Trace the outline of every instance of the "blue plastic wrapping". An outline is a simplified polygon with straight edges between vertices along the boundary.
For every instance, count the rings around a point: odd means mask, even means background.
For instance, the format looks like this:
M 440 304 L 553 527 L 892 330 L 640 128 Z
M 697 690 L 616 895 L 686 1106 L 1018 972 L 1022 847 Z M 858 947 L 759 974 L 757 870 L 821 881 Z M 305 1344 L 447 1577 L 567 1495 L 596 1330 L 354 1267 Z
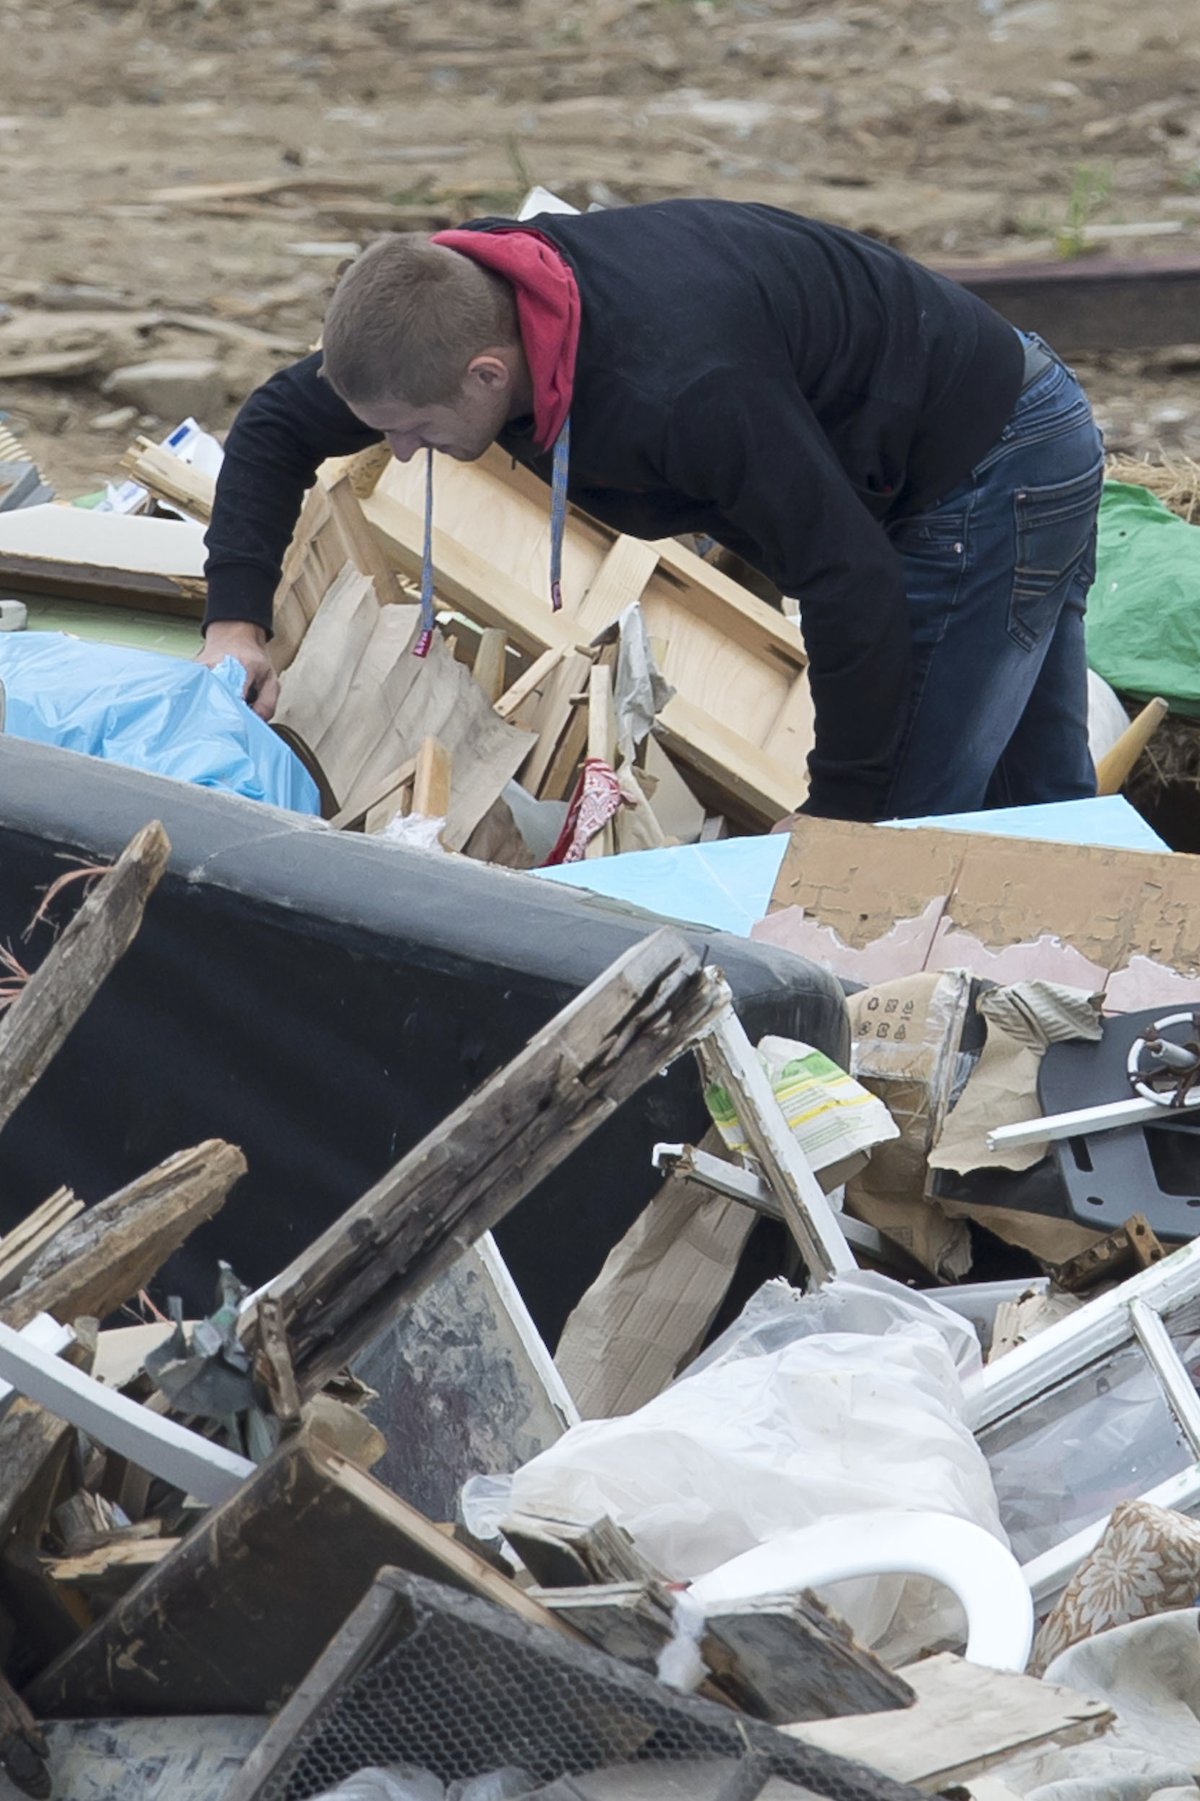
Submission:
M 317 787 L 289 748 L 243 701 L 244 671 L 231 657 L 213 671 L 195 662 L 130 648 L 77 640 L 65 634 L 33 632 L 0 635 L 0 680 L 7 696 L 5 731 L 14 736 L 56 746 L 307 814 L 319 813 Z

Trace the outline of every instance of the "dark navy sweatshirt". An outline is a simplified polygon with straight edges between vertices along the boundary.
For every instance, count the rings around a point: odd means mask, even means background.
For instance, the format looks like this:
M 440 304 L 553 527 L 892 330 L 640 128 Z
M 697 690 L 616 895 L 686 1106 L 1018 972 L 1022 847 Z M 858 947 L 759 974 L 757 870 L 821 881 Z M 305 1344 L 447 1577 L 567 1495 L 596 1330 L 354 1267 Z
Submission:
M 718 540 L 799 600 L 816 717 L 807 811 L 832 816 L 872 819 L 883 805 L 909 700 L 910 648 L 902 564 L 888 537 L 888 525 L 926 507 L 960 482 L 997 439 L 1022 383 L 1023 351 L 1013 327 L 967 291 L 871 239 L 766 206 L 679 200 L 578 215 L 540 215 L 535 226 L 568 260 L 578 282 L 583 313 L 571 413 L 570 500 L 620 531 L 648 538 L 698 531 Z M 208 622 L 237 619 L 270 627 L 273 592 L 302 500 L 321 461 L 380 441 L 322 381 L 319 352 L 274 375 L 246 401 L 230 431 L 208 536 Z M 531 421 L 516 421 L 497 441 L 548 483 L 551 459 L 533 448 Z M 474 228 L 495 229 L 512 221 L 482 220 Z

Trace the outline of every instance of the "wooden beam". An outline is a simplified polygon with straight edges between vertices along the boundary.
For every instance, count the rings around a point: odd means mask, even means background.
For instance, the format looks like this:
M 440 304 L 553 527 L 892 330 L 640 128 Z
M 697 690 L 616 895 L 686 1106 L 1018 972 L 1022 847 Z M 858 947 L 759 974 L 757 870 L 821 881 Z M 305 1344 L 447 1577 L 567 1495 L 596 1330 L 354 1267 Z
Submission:
M 438 737 L 430 736 L 422 741 L 417 757 L 414 778 L 412 812 L 425 818 L 445 819 L 449 810 L 451 794 L 452 766 L 450 753 Z
M 495 704 L 504 692 L 508 644 L 507 633 L 501 627 L 488 627 L 482 633 L 473 664 L 472 671 L 475 680 L 490 701 Z
M 517 1057 L 480 1087 L 291 1264 L 267 1289 L 282 1302 L 300 1392 L 311 1393 L 362 1347 L 401 1301 L 420 1290 L 505 1215 L 647 1079 L 685 1050 L 727 1001 L 725 986 L 708 975 L 682 937 L 663 929 L 631 948 L 543 1028 Z M 252 1307 L 245 1319 L 245 1336 L 254 1332 Z
M 670 1593 L 663 1584 L 649 1581 L 533 1589 L 528 1592 L 558 1618 L 611 1656 L 654 1674 L 660 1653 L 675 1635 L 674 1609 Z
M 109 1542 L 86 1551 L 52 1558 L 44 1565 L 49 1579 L 60 1588 L 79 1593 L 90 1608 L 100 1612 L 129 1590 L 137 1580 L 175 1550 L 179 1540 L 174 1537 L 150 1536 L 140 1533 L 115 1537 Z
M 86 1314 L 102 1319 L 142 1288 L 199 1224 L 216 1213 L 247 1166 L 241 1151 L 221 1141 L 213 1140 L 177 1154 L 68 1223 L 45 1247 L 14 1291 L 0 1302 L 0 1320 L 18 1329 L 42 1311 L 66 1323 Z
M 148 899 L 166 866 L 171 846 L 162 825 L 153 821 L 135 836 L 109 871 L 102 875 L 8 1011 L 0 1019 L 0 1130 L 30 1091 L 137 932 Z
M 1138 262 L 1106 256 L 1088 257 L 1066 261 L 941 265 L 941 272 L 978 295 L 1020 329 L 1039 332 L 1060 353 L 1158 348 L 1194 342 L 1200 306 L 1200 259 Z
M 541 653 L 528 668 L 496 701 L 495 709 L 502 719 L 509 720 L 525 701 L 538 690 L 546 679 L 557 667 L 567 653 L 565 645 L 559 645 Z
M 539 1585 L 558 1590 L 666 1581 L 661 1572 L 651 1565 L 638 1549 L 629 1533 L 605 1515 L 587 1525 L 524 1514 L 511 1514 L 502 1522 L 501 1531 Z
M 660 549 L 651 543 L 625 535 L 616 538 L 607 552 L 595 578 L 573 616 L 575 631 L 591 638 L 616 623 L 628 605 L 639 599 L 660 561 Z

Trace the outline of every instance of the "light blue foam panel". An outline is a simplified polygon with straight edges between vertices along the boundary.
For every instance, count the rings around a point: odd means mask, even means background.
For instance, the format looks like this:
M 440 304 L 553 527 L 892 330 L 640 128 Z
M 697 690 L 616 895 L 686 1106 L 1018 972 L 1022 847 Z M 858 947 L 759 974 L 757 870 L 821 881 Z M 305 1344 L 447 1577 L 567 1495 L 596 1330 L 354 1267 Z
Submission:
M 670 918 L 744 936 L 765 915 L 789 839 L 784 833 L 633 852 L 531 871 L 535 875 L 631 904 Z
M 1122 794 L 1078 800 L 917 819 L 885 822 L 890 828 L 935 828 L 1093 847 L 1162 852 L 1171 849 Z

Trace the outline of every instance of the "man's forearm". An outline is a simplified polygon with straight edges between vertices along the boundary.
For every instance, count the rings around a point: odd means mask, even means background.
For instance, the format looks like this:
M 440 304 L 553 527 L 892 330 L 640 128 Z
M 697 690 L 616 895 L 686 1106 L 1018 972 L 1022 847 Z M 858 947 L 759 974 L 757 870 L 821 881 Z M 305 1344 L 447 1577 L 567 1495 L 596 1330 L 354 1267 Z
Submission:
M 284 557 L 308 489 L 326 457 L 346 455 L 379 441 L 336 396 L 320 376 L 318 353 L 274 375 L 248 398 L 229 433 L 206 538 L 208 595 L 204 631 L 217 622 L 248 622 L 270 634 L 273 602 Z

